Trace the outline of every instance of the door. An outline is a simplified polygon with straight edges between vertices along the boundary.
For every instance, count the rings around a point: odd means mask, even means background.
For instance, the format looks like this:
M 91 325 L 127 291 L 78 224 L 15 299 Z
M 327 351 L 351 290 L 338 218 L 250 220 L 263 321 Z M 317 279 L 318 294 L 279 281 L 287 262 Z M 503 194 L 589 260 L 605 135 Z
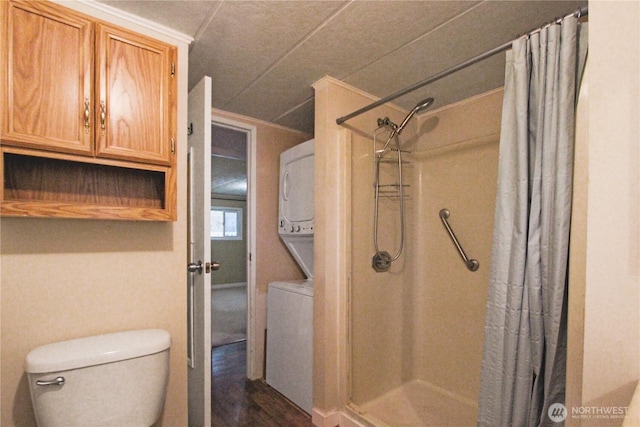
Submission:
M 48 2 L 15 2 L 1 1 L 0 5 L 1 17 L 7 27 L 0 41 L 0 65 L 7 71 L 0 85 L 0 114 L 3 118 L 1 131 L 3 142 L 72 153 L 91 154 L 93 149 L 91 110 L 92 98 L 93 46 L 93 23 L 83 16 Z
M 210 235 L 211 153 L 211 78 L 206 76 L 189 92 L 188 109 L 188 119 L 192 131 L 188 138 L 189 179 L 188 185 L 189 191 L 188 238 L 189 244 L 188 291 L 188 399 L 189 427 L 209 427 L 211 423 L 211 283 L 210 262 L 211 258 Z
M 175 73 L 175 60 L 177 49 L 170 45 L 121 28 L 98 24 L 96 30 L 96 88 L 98 99 L 95 100 L 96 148 L 97 156 L 167 165 L 172 164 L 175 147 L 176 84 Z

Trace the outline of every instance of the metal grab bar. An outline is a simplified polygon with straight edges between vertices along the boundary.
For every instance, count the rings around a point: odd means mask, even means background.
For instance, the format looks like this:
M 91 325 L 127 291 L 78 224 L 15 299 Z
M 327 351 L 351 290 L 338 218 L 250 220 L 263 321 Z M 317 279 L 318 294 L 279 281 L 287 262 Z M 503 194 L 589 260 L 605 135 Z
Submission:
M 475 259 L 469 259 L 460 245 L 455 235 L 447 221 L 450 215 L 449 210 L 445 208 L 440 210 L 439 215 L 445 228 L 449 234 L 452 241 L 456 247 L 462 259 L 466 266 L 470 271 L 474 271 L 478 270 L 479 266 L 479 262 Z

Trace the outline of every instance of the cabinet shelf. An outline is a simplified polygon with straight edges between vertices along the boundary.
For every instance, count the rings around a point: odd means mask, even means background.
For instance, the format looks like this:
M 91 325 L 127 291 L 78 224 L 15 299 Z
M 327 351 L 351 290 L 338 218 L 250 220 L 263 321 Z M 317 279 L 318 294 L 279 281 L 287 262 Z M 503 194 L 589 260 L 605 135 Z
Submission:
M 172 178 L 172 168 L 150 166 L 144 169 L 137 165 L 130 165 L 125 162 L 112 162 L 113 164 L 91 163 L 80 157 L 67 156 L 63 159 L 31 151 L 4 147 L 1 152 L 3 176 L 1 211 L 3 216 L 60 217 L 75 218 L 120 219 L 139 220 L 175 220 L 175 212 L 171 209 L 172 203 L 167 200 L 167 189 Z

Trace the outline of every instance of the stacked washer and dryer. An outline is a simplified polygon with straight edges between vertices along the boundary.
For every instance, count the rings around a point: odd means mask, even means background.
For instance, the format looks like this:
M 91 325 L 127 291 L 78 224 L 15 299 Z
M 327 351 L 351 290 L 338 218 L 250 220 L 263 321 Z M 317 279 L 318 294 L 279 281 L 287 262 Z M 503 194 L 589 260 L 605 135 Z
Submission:
M 267 311 L 266 382 L 272 387 L 308 413 L 312 410 L 313 310 L 313 252 L 314 230 L 314 140 L 310 140 L 284 151 L 280 156 L 279 235 L 306 276 L 306 280 L 295 280 L 270 283 L 268 288 Z

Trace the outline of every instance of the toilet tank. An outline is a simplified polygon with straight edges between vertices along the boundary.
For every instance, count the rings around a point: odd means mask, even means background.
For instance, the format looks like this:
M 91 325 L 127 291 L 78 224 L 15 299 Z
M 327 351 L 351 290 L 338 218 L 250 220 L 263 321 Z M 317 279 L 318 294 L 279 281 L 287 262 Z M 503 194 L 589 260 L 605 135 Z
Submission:
M 168 332 L 158 329 L 148 329 L 93 336 L 45 345 L 32 350 L 27 356 L 25 362 L 32 402 L 37 422 L 40 427 L 55 426 L 151 426 L 159 419 L 165 399 L 169 368 L 169 351 L 171 340 Z

